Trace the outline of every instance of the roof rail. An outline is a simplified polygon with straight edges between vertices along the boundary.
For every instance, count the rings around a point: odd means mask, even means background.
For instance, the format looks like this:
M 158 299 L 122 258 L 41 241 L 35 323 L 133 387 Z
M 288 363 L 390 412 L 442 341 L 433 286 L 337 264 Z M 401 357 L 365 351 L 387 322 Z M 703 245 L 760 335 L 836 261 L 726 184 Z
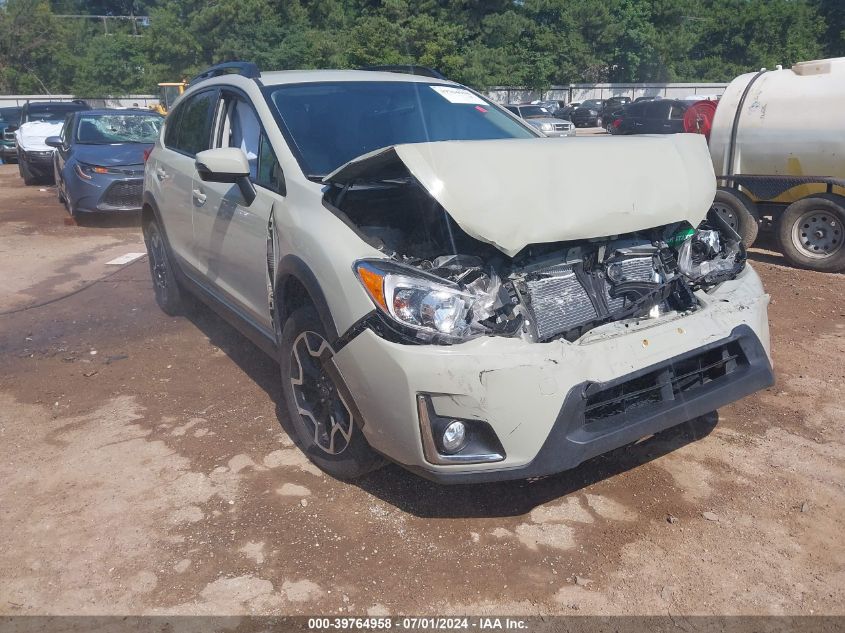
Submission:
M 369 66 L 361 67 L 360 70 L 371 71 L 376 71 L 408 74 L 445 80 L 448 79 L 441 73 L 434 69 L 417 65 L 373 65 Z
M 214 65 L 192 78 L 188 84 L 191 85 L 207 79 L 227 74 L 237 74 L 250 79 L 258 79 L 260 76 L 260 71 L 255 63 L 242 61 L 230 61 Z

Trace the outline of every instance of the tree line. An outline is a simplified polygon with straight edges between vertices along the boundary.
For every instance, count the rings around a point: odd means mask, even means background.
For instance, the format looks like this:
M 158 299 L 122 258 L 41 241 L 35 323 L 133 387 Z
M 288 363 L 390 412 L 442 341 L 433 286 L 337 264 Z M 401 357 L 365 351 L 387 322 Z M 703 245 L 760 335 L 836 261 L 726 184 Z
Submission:
M 375 64 L 418 64 L 435 68 L 454 79 L 480 89 L 503 85 L 544 89 L 552 85 L 586 82 L 726 81 L 749 70 L 823 57 L 845 55 L 845 13 L 839 0 L 110 0 L 6 0 L 0 3 L 0 92 L 101 96 L 153 92 L 158 81 L 178 81 L 214 63 L 234 59 L 254 60 L 261 69 L 352 68 Z M 120 19 L 115 16 L 140 16 L 144 19 Z

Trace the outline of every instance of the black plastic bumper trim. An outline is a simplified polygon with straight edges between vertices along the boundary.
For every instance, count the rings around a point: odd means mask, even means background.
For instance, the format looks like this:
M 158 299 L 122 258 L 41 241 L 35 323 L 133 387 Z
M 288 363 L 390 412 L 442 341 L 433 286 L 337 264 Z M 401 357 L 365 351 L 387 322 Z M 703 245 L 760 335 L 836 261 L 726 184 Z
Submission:
M 627 415 L 625 420 L 611 428 L 601 427 L 593 431 L 586 428 L 584 417 L 587 389 L 598 383 L 585 382 L 572 388 L 567 395 L 554 424 L 540 451 L 529 464 L 518 468 L 466 471 L 434 472 L 423 467 L 406 465 L 405 467 L 425 478 L 442 484 L 467 484 L 531 478 L 555 474 L 575 467 L 589 459 L 701 416 L 774 384 L 773 370 L 761 342 L 748 325 L 740 325 L 734 329 L 729 337 L 605 383 L 598 384 L 599 388 L 606 389 L 735 341 L 740 345 L 747 362 L 726 376 L 676 395 L 674 400 L 642 408 L 637 415 Z

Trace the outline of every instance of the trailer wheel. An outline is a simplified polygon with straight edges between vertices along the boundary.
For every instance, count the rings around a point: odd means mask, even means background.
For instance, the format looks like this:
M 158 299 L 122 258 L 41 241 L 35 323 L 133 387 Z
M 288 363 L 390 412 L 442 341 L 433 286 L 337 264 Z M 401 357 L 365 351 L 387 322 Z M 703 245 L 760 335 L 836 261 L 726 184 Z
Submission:
M 832 194 L 819 194 L 793 202 L 780 217 L 777 232 L 779 244 L 786 259 L 794 266 L 822 272 L 836 272 L 845 270 L 845 197 Z
M 750 247 L 756 239 L 759 231 L 760 218 L 755 203 L 747 196 L 740 191 L 729 189 L 717 189 L 711 209 L 722 215 L 728 223 L 740 236 L 745 246 Z

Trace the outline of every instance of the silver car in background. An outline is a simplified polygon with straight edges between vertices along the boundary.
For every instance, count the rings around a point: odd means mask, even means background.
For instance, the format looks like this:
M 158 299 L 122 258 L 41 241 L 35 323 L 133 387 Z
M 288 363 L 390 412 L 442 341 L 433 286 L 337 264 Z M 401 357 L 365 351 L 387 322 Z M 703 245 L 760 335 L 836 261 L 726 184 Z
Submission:
M 510 104 L 505 106 L 510 112 L 523 119 L 528 123 L 543 133 L 546 137 L 554 137 L 575 136 L 575 126 L 569 121 L 554 117 L 549 110 L 539 105 Z

